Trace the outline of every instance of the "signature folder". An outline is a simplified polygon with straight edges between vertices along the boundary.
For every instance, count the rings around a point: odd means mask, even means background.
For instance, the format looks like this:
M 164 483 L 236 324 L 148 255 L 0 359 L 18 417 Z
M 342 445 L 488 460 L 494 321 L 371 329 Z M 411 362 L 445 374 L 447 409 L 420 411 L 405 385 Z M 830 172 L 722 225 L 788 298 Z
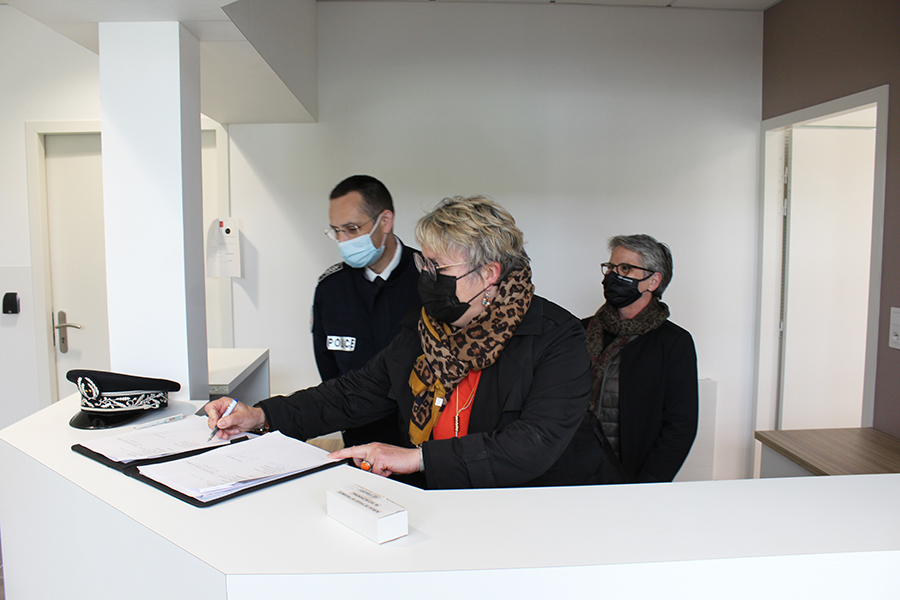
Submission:
M 261 436 L 248 436 L 225 442 L 217 437 L 207 443 L 209 432 L 206 417 L 191 416 L 183 420 L 97 439 L 72 446 L 72 450 L 148 484 L 194 506 L 201 507 L 210 506 L 230 498 L 346 463 L 327 458 L 327 451 L 274 431 Z

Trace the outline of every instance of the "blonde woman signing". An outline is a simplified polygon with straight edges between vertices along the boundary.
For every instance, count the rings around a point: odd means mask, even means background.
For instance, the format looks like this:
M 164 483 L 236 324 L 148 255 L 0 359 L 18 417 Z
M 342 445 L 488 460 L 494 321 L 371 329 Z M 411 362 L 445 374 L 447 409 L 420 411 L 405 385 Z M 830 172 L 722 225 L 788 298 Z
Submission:
M 404 447 L 375 443 L 346 448 L 332 454 L 336 458 L 352 458 L 359 467 L 384 476 L 399 475 L 403 480 L 431 488 L 460 488 L 593 483 L 604 455 L 586 417 L 591 389 L 590 367 L 582 324 L 565 310 L 535 294 L 522 234 L 509 212 L 488 199 L 447 198 L 417 223 L 416 238 L 423 252 L 415 257 L 420 273 L 418 290 L 424 309 L 410 316 L 393 342 L 361 369 L 288 396 L 265 399 L 252 408 L 242 404 L 228 417 L 220 418 L 230 400 L 222 398 L 207 405 L 210 427 L 217 426 L 223 439 L 248 430 L 279 430 L 286 435 L 304 439 L 376 420 L 396 408 L 410 442 Z

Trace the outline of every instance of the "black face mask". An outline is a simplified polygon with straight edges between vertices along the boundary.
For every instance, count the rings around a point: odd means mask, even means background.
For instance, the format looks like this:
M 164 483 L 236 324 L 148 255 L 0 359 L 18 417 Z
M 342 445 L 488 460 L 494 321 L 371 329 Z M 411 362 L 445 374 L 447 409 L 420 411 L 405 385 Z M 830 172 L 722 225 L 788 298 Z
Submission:
M 423 272 L 419 275 L 418 288 L 418 294 L 427 313 L 437 320 L 450 324 L 460 319 L 470 307 L 471 300 L 465 303 L 461 302 L 456 295 L 456 277 L 438 273 L 435 281 L 427 273 Z M 468 273 L 459 278 L 465 277 Z
M 649 279 L 653 274 L 643 279 L 637 279 L 621 276 L 611 270 L 604 278 L 602 283 L 606 300 L 611 305 L 616 308 L 623 308 L 634 303 L 641 297 L 642 293 L 638 286 L 639 282 Z

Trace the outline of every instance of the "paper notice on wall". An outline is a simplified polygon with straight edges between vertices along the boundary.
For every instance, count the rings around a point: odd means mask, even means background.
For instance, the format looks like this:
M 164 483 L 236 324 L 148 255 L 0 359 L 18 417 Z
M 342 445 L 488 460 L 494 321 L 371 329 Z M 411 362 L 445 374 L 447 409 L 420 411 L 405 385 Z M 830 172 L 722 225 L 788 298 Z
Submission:
M 228 218 L 214 220 L 209 226 L 207 238 L 207 259 L 206 264 L 208 277 L 242 277 L 241 262 L 239 224 L 237 219 Z

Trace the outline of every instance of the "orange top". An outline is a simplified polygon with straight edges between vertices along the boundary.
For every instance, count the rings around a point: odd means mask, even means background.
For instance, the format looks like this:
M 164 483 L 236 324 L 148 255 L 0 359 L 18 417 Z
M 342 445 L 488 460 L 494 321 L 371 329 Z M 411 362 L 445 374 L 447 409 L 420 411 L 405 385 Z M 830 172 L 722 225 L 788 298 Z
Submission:
M 481 371 L 470 370 L 466 378 L 462 380 L 452 394 L 449 404 L 445 407 L 433 429 L 432 436 L 435 440 L 467 436 L 472 403 L 481 375 Z

